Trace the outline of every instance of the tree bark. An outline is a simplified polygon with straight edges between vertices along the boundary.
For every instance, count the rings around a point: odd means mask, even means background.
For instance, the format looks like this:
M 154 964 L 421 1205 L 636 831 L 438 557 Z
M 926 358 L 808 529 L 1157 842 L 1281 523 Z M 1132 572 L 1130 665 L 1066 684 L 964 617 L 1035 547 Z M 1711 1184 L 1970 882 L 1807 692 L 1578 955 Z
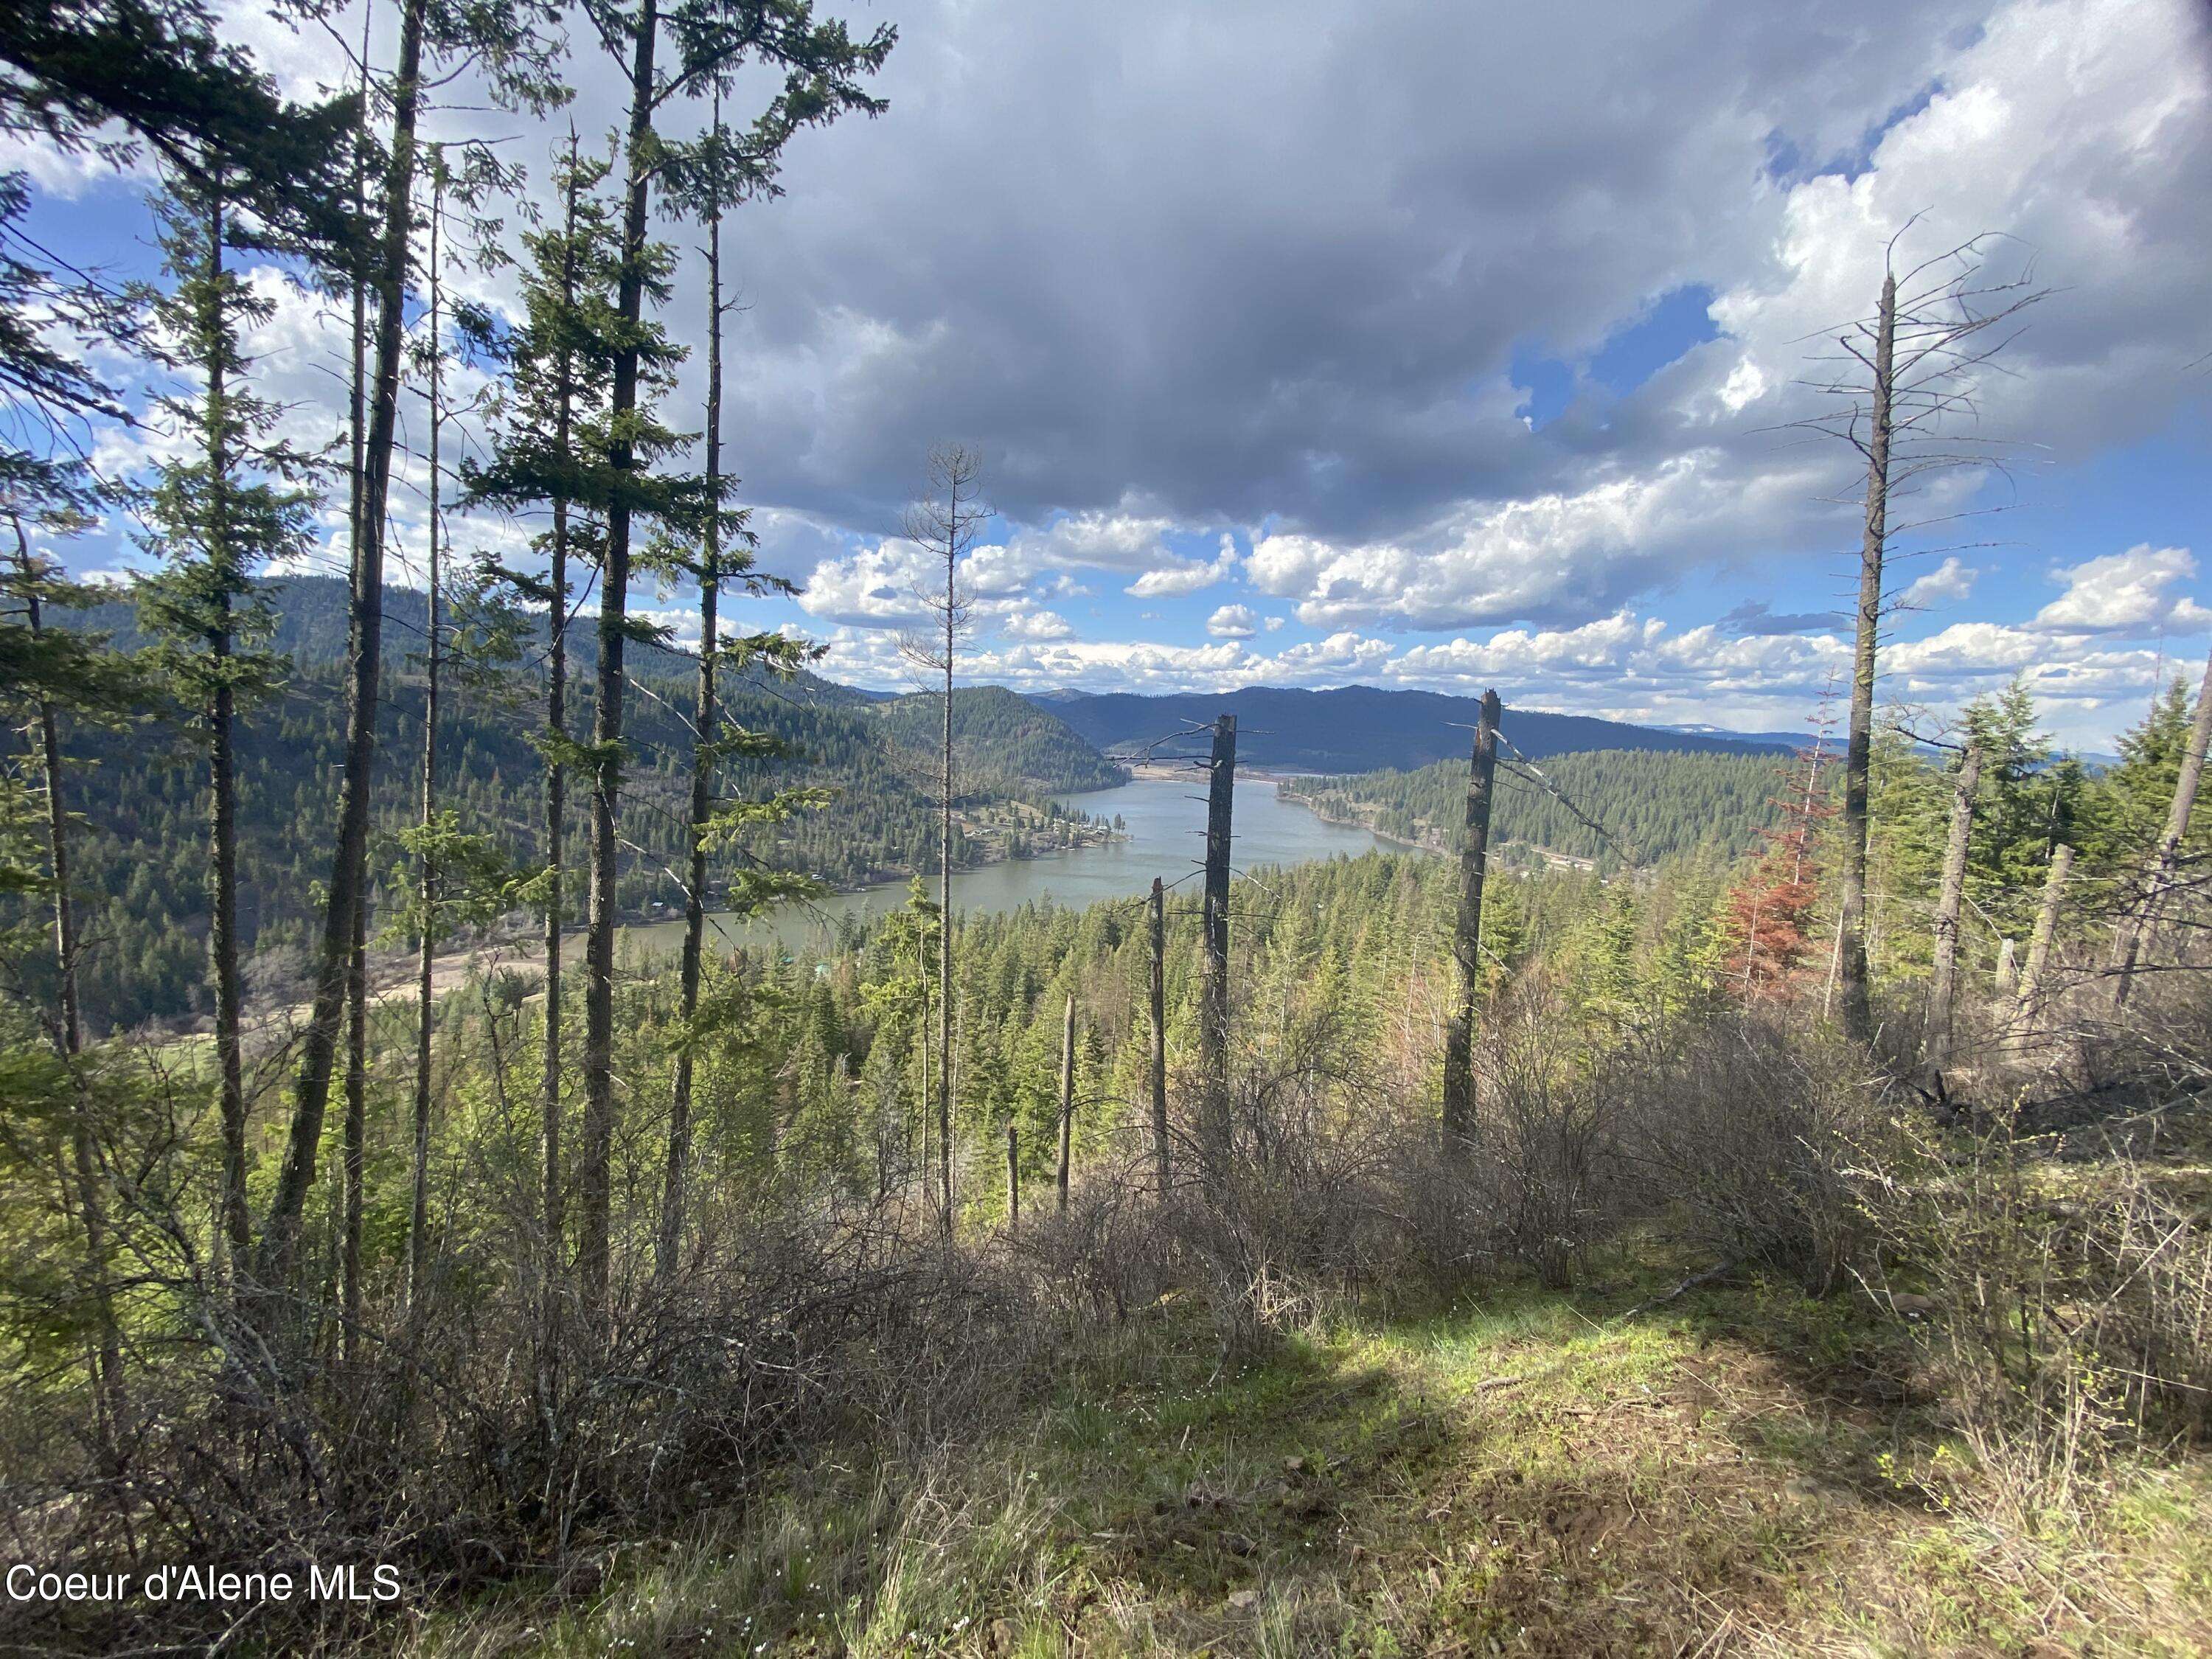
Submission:
M 426 838 L 432 833 L 437 813 L 437 763 L 442 641 L 440 495 L 441 428 L 440 340 L 441 286 L 440 258 L 444 179 L 434 162 L 428 254 L 429 293 L 428 590 L 426 681 L 418 822 Z M 433 1087 L 434 981 L 439 875 L 428 840 L 418 856 L 417 902 L 419 913 L 416 1062 L 412 1108 L 411 1185 L 405 1302 L 410 1322 L 420 1319 L 427 1291 L 429 1163 Z
M 349 1364 L 358 1356 L 363 1304 L 362 1261 L 365 1222 L 367 1037 L 366 948 L 366 906 L 356 909 L 354 939 L 349 953 L 347 984 L 347 1068 L 344 1084 L 342 1143 L 343 1207 L 341 1254 L 342 1356 Z
M 1957 964 L 1966 874 L 1982 758 L 1978 743 L 1967 742 L 1956 781 L 1934 927 L 1933 961 L 1923 1045 L 1929 1066 L 1940 1067 L 1949 1060 L 1954 1021 Z
M 685 1037 L 675 1060 L 662 1213 L 655 1273 L 665 1280 L 672 1273 L 678 1259 L 684 1213 L 694 1064 L 690 1025 L 696 1014 L 702 975 L 708 864 L 703 833 L 713 808 L 712 751 L 718 715 L 716 691 L 720 549 L 722 294 L 720 266 L 720 215 L 718 204 L 708 209 L 708 361 L 705 437 L 705 472 L 710 509 L 705 529 L 700 576 L 702 632 L 696 696 L 689 823 L 690 848 L 680 997 Z
M 1157 1194 L 1164 1200 L 1170 1186 L 1171 1161 L 1166 1081 L 1164 888 L 1162 878 L 1153 878 L 1149 903 L 1150 961 L 1150 1086 Z
M 1020 1184 L 1018 1155 L 1018 1132 L 1016 1123 L 1010 1119 L 1006 1126 L 1006 1166 L 1009 1230 L 1018 1227 L 1020 1218 Z
M 1203 1089 L 1200 1139 L 1207 1182 L 1217 1185 L 1227 1175 L 1231 1135 L 1228 1061 L 1229 1012 L 1229 912 L 1237 718 L 1224 713 L 1215 722 L 1209 770 L 1208 811 L 1204 872 L 1203 915 L 1204 972 L 1201 985 L 1200 1033 Z
M 1869 784 L 1878 641 L 1887 540 L 1887 507 L 1892 434 L 1893 382 L 1897 303 L 1894 272 L 1886 275 L 1878 313 L 1853 674 L 1846 755 L 1838 966 L 1845 1032 L 1853 1041 L 1867 1042 L 1873 1032 L 1865 930 L 1869 819 Z
M 940 805 L 939 1064 L 937 1114 L 939 1209 L 944 1237 L 950 1241 L 953 1224 L 953 1192 L 951 1151 L 953 1077 L 952 908 L 951 904 L 953 813 L 953 683 L 957 621 L 957 535 L 949 531 L 945 541 L 945 578 L 944 686 L 940 747 Z M 956 489 L 950 509 L 954 521 L 957 519 L 958 500 Z
M 1459 876 L 1459 902 L 1454 940 L 1455 997 L 1447 1032 L 1444 1063 L 1442 1124 L 1448 1150 L 1466 1146 L 1474 1127 L 1473 1039 L 1480 984 L 1480 927 L 1500 706 L 1496 691 L 1491 689 L 1481 698 L 1471 755 Z
M 633 523 L 628 478 L 636 460 L 629 430 L 637 404 L 641 352 L 635 340 L 642 308 L 658 17 L 656 0 L 642 0 L 635 18 L 633 61 L 629 74 L 630 104 L 625 145 L 627 182 L 617 307 L 623 339 L 615 355 L 607 459 L 617 477 L 608 514 L 599 617 L 590 880 L 587 921 L 584 1144 L 579 1172 L 579 1298 L 584 1316 L 596 1325 L 604 1316 L 611 1277 L 611 1158 L 616 1109 L 612 1066 L 614 945 L 617 924 L 618 804 L 621 791 L 627 593 Z
M 2015 1012 L 2015 1019 L 2024 1024 L 2036 1018 L 2054 939 L 2058 915 L 2075 855 L 2074 848 L 2060 842 L 2053 849 L 2024 968 L 2020 979 Z
M 315 988 L 297 1076 L 285 1153 L 262 1233 L 256 1268 L 263 1288 L 274 1295 L 290 1284 L 295 1274 L 301 1216 L 313 1182 L 333 1072 L 354 938 L 356 911 L 366 904 L 366 856 L 380 675 L 383 553 L 400 370 L 426 0 L 404 0 L 395 74 L 393 130 L 382 206 L 384 242 L 374 277 L 378 311 L 370 425 L 365 447 L 359 551 L 351 602 L 346 746 L 338 801 L 337 846 L 325 906 Z
M 354 907 L 345 982 L 346 1056 L 342 1132 L 341 1306 L 340 1351 L 343 1364 L 351 1368 L 360 1353 L 363 1300 L 362 1267 L 365 1218 L 367 1021 L 365 946 L 367 906 Z M 358 586 L 362 542 L 367 398 L 367 319 L 365 284 L 357 274 L 352 282 L 349 410 L 349 523 L 351 560 L 349 591 Z M 365 207 L 368 100 L 368 31 L 374 7 L 363 6 L 362 129 L 355 133 L 354 191 L 356 211 Z
M 562 1304 L 562 1272 L 565 1226 L 562 1148 L 563 1121 L 562 1040 L 566 783 L 567 628 L 569 621 L 568 563 L 570 503 L 564 494 L 552 498 L 549 564 L 549 646 L 544 714 L 547 744 L 544 778 L 544 842 L 547 868 L 543 939 L 545 969 L 540 1116 L 541 1198 L 544 1252 L 540 1319 L 540 1413 L 550 1413 Z M 577 304 L 575 243 L 579 215 L 578 141 L 572 130 L 568 148 L 568 171 L 564 185 L 561 304 L 570 313 Z M 575 391 L 574 353 L 565 343 L 557 355 L 554 451 L 564 465 L 569 460 Z
M 241 1005 L 237 930 L 237 881 L 234 739 L 235 696 L 223 669 L 233 650 L 229 593 L 220 580 L 216 582 L 216 621 L 208 642 L 216 672 L 207 711 L 210 769 L 210 967 L 213 984 L 220 1121 L 222 1140 L 222 1224 L 229 1261 L 243 1267 L 251 1251 L 251 1224 L 246 1189 L 246 1115 L 241 1051 Z M 207 433 L 208 520 L 212 532 L 207 557 L 228 565 L 234 553 L 226 544 L 228 468 L 227 393 L 221 345 L 223 330 L 222 291 L 226 236 L 223 204 L 218 192 L 210 205 L 207 273 L 210 352 L 206 369 L 204 422 Z
M 54 1039 L 78 1099 L 70 1121 L 70 1152 L 86 1257 L 86 1288 L 94 1308 L 98 1334 L 91 1366 L 99 1443 L 106 1457 L 114 1457 L 120 1420 L 121 1346 L 106 1264 L 106 1218 L 90 1114 L 93 1100 L 78 1066 L 82 1046 L 76 923 L 72 897 L 68 824 L 58 712 L 52 702 L 41 698 L 36 708 L 40 768 L 46 782 L 48 855 L 52 883 L 53 940 L 58 983 Z M 15 525 L 18 560 L 25 579 L 27 627 L 34 638 L 42 631 L 42 608 L 37 592 L 38 574 L 19 519 Z
M 1076 1018 L 1074 996 L 1071 993 L 1066 998 L 1063 1024 L 1060 1084 L 1056 1180 L 1057 1209 L 1063 1217 L 1069 1208 L 1072 1169 L 1072 1131 L 1074 1111 L 1074 1089 Z
M 2144 890 L 2138 902 L 2129 909 L 2116 936 L 2112 963 L 2115 975 L 2113 998 L 2115 1007 L 2124 1007 L 2129 998 L 2138 961 L 2159 924 L 2159 908 L 2172 882 L 2188 831 L 2205 763 L 2208 746 L 2212 746 L 2212 657 L 2209 657 L 2195 709 L 2188 747 L 2182 757 L 2166 821 L 2147 866 Z

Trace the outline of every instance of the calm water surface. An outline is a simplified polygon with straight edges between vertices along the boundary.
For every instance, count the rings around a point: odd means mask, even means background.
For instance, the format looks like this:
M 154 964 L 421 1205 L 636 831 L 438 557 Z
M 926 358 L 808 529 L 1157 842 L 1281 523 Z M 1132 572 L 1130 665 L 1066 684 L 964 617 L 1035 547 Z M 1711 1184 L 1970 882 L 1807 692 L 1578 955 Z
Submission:
M 1195 772 L 1188 779 L 1140 778 L 1120 787 L 1065 797 L 1066 803 L 1097 818 L 1122 818 L 1126 840 L 1044 858 L 1006 862 L 954 874 L 953 902 L 956 911 L 995 913 L 1048 899 L 1066 908 L 1145 893 L 1156 875 L 1171 883 L 1193 872 L 1201 862 L 1206 810 L 1203 776 Z M 1242 870 L 1363 853 L 1387 844 L 1365 830 L 1325 823 L 1306 808 L 1279 799 L 1272 780 L 1239 779 L 1234 801 L 1234 866 Z M 837 924 L 848 916 L 865 921 L 903 905 L 908 887 L 902 882 L 784 907 L 763 918 L 712 917 L 708 939 L 729 946 L 779 942 L 793 951 L 826 947 Z M 678 921 L 624 928 L 623 949 L 644 956 L 674 954 L 681 948 L 682 923 Z

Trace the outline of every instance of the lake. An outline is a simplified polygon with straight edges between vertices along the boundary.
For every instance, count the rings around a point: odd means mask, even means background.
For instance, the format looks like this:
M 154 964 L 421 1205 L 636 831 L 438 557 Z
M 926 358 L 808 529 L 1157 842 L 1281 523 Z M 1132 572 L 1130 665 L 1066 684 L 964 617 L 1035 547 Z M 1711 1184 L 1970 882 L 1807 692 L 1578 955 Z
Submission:
M 1097 818 L 1121 818 L 1125 839 L 1048 857 L 1003 862 L 953 874 L 955 912 L 996 913 L 1048 899 L 1067 908 L 1146 893 L 1155 876 L 1195 889 L 1202 853 L 1206 811 L 1204 775 L 1194 769 L 1188 778 L 1139 778 L 1118 787 L 1064 797 L 1066 803 Z M 1326 823 L 1304 806 L 1279 799 L 1272 779 L 1239 779 L 1235 790 L 1233 866 L 1239 870 L 1301 863 L 1342 854 L 1355 855 L 1390 845 L 1364 829 Z M 763 918 L 739 919 L 723 913 L 713 917 L 708 937 L 727 947 L 776 941 L 793 951 L 823 948 L 848 916 L 865 921 L 902 906 L 908 890 L 902 881 L 783 908 Z M 681 919 L 623 928 L 623 949 L 646 957 L 676 954 L 681 947 Z

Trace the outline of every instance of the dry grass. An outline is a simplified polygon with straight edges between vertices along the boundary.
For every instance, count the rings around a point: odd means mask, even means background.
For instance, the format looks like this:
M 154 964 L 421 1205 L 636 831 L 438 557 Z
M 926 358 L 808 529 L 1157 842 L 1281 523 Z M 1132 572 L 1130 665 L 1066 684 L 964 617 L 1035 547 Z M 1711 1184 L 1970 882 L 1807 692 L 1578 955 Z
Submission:
M 1904 1327 L 1864 1306 L 1758 1282 L 1709 1287 L 1627 1322 L 1613 1317 L 1666 1280 L 1615 1263 L 1618 1283 L 1572 1298 L 1530 1287 L 1380 1328 L 1348 1324 L 1292 1338 L 1239 1369 L 1213 1374 L 1170 1307 L 1098 1354 L 1007 1432 L 798 1472 L 746 1514 L 690 1540 L 613 1559 L 603 1588 L 559 1609 L 513 1601 L 446 1618 L 398 1642 L 414 1655 L 639 1652 L 1050 1654 L 2203 1652 L 2212 1642 L 2212 1480 L 2191 1462 L 2138 1457 L 2107 1463 L 2063 1516 L 2025 1530 L 1981 1510 L 1973 1457 L 1914 1388 L 1915 1347 Z

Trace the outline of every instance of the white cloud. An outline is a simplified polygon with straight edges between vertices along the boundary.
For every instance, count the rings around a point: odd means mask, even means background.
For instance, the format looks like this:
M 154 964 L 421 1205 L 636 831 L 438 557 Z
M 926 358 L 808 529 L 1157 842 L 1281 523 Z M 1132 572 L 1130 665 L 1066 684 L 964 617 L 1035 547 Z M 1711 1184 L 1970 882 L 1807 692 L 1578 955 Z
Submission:
M 1018 641 L 979 646 L 964 660 L 963 676 L 1036 690 L 1058 688 L 1150 692 L 1224 690 L 1258 683 L 1325 686 L 1358 683 L 1468 695 L 1495 687 L 1510 707 L 1557 709 L 1648 724 L 1791 730 L 1847 680 L 1852 649 L 1842 633 L 1739 635 L 1711 624 L 1674 630 L 1662 620 L 1625 611 L 1571 629 L 1503 629 L 1407 646 L 1347 629 L 1267 653 L 1237 637 L 1196 647 L 1143 641 Z M 2152 691 L 2160 659 L 2156 650 L 1994 623 L 1966 622 L 1885 649 L 1879 696 L 1946 716 L 2023 676 L 2061 743 L 2106 747 L 2112 725 Z M 833 633 L 830 672 L 865 684 L 898 684 L 905 678 L 893 639 L 878 630 L 841 629 Z
M 1413 537 L 1388 542 L 1339 544 L 1297 532 L 1273 532 L 1257 542 L 1246 568 L 1247 579 L 1264 593 L 1296 600 L 1297 619 L 1316 629 L 1393 619 L 1410 627 L 1441 629 L 1521 618 L 1571 619 L 1614 607 L 1675 565 L 1680 552 L 1730 526 L 1742 531 L 1792 511 L 1811 494 L 1802 473 L 1778 468 L 1753 479 L 1731 476 L 1717 453 L 1702 450 L 1666 463 L 1647 475 L 1600 483 L 1580 492 L 1463 507 Z
M 1231 604 L 1219 606 L 1207 620 L 1207 632 L 1216 638 L 1241 640 L 1252 638 L 1259 630 L 1259 618 L 1252 608 L 1241 605 Z
M 1964 599 L 1970 596 L 1980 571 L 1966 565 L 1956 556 L 1948 556 L 1936 569 L 1920 575 L 1907 586 L 1901 596 L 1900 604 L 1908 608 L 1925 607 Z
M 930 614 L 920 595 L 929 575 L 923 568 L 927 556 L 918 544 L 901 539 L 893 539 L 818 562 L 803 585 L 798 603 L 810 614 L 843 623 L 896 628 L 917 626 Z
M 1212 562 L 1181 561 L 1147 571 L 1123 590 L 1138 598 L 1180 597 L 1198 592 L 1229 578 L 1235 573 L 1240 559 L 1232 537 L 1224 533 L 1220 538 L 1219 551 Z
M 1037 609 L 1019 611 L 1005 617 L 999 624 L 999 631 L 1009 639 L 1024 641 L 1042 641 L 1068 639 L 1073 636 L 1075 630 L 1066 618 L 1049 610 Z
M 2057 573 L 2066 590 L 2036 614 L 2034 626 L 2041 630 L 2145 635 L 2159 631 L 2195 632 L 2212 625 L 2212 614 L 2189 596 L 2168 592 L 2177 583 L 2194 579 L 2197 564 L 2188 550 L 2176 547 L 2153 548 L 2146 542 L 2119 554 L 2096 557 Z
M 1042 526 L 1020 530 L 1009 544 L 1008 551 L 1030 568 L 1087 567 L 1121 571 L 1151 571 L 1176 562 L 1162 543 L 1177 527 L 1170 519 L 1123 511 L 1074 513 L 1055 519 Z

